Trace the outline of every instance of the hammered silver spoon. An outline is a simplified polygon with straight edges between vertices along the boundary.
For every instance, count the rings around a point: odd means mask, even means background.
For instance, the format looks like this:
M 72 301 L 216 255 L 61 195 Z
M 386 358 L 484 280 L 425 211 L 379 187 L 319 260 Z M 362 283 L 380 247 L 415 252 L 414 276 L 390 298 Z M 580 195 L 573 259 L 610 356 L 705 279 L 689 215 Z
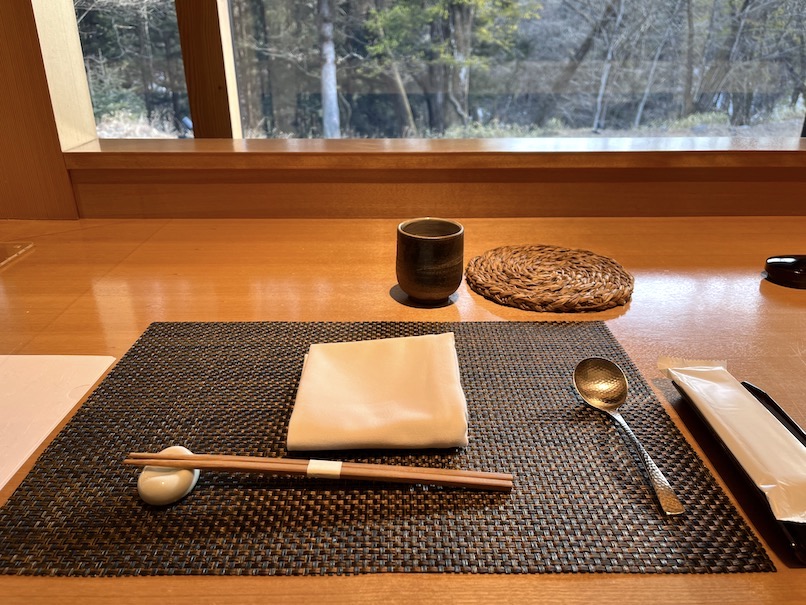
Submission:
M 608 360 L 600 358 L 587 358 L 578 363 L 573 374 L 573 382 L 576 390 L 580 396 L 588 405 L 607 414 L 617 422 L 634 442 L 640 453 L 651 483 L 661 507 L 667 515 L 679 515 L 684 511 L 684 507 L 672 489 L 669 483 L 619 412 L 619 407 L 625 402 L 628 391 L 628 380 L 619 366 Z

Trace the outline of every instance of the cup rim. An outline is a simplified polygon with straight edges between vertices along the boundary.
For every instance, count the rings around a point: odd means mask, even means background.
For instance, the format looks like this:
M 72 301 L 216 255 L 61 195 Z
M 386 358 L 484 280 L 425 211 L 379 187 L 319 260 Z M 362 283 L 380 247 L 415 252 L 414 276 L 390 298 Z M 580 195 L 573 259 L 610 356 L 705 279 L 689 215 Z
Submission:
M 459 236 L 464 233 L 464 226 L 456 220 L 428 216 L 404 220 L 399 224 L 397 229 L 399 233 L 403 234 L 409 237 L 427 240 Z M 407 232 L 405 228 L 414 223 L 428 221 L 440 222 L 452 225 L 458 229 L 454 232 L 443 235 L 424 235 Z

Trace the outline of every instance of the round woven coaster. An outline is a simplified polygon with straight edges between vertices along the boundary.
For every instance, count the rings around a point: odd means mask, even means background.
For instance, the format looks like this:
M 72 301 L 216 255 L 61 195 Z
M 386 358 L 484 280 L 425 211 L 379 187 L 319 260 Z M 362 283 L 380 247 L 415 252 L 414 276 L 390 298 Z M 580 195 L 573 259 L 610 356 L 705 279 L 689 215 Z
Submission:
M 465 271 L 466 281 L 471 289 L 481 295 L 500 304 L 527 310 L 555 312 L 578 312 L 603 310 L 626 304 L 630 299 L 634 285 L 634 278 L 615 261 L 586 250 L 571 249 L 547 245 L 522 245 L 518 246 L 504 246 L 490 250 L 470 261 Z

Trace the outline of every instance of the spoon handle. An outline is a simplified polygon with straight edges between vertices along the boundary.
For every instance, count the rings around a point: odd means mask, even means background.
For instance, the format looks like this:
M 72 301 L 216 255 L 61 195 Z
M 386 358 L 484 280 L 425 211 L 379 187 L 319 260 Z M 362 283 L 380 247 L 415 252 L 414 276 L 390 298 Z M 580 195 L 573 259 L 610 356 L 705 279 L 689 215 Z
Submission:
M 610 414 L 620 425 L 626 432 L 633 441 L 639 450 L 658 500 L 664 512 L 668 515 L 679 515 L 684 511 L 684 507 L 672 489 L 668 481 L 643 446 L 628 424 L 618 412 L 610 412 Z

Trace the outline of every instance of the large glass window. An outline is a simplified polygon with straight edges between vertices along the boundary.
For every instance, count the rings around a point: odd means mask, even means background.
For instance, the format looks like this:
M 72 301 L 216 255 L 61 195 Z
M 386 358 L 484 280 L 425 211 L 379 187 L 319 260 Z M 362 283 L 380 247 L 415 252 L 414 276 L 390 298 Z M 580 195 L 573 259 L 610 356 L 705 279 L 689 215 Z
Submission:
M 249 138 L 448 138 L 606 136 L 799 136 L 803 124 L 806 65 L 806 2 L 799 0 L 230 0 L 233 44 L 243 133 Z M 124 131 L 125 120 L 157 136 L 192 136 L 173 0 L 74 0 L 100 137 L 138 136 Z
M 173 0 L 73 0 L 99 138 L 173 138 L 193 135 L 175 8 Z

